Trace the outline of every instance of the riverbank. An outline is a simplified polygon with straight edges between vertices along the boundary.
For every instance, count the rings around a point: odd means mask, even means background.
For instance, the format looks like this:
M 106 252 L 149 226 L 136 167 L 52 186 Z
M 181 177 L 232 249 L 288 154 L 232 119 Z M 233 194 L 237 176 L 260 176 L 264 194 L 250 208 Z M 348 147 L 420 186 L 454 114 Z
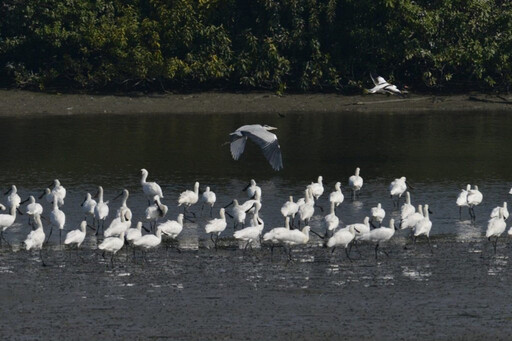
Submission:
M 296 94 L 280 96 L 270 93 L 218 93 L 212 92 L 192 94 L 106 95 L 74 94 L 53 94 L 14 90 L 0 90 L 0 116 L 41 115 L 106 114 L 212 114 L 261 113 L 265 112 L 286 114 L 312 112 L 343 113 L 347 112 L 402 113 L 433 111 L 447 112 L 454 111 L 512 111 L 512 95 L 497 96 L 482 94 L 473 94 L 442 96 L 432 95 L 411 95 L 407 98 L 381 95 L 349 96 L 333 94 Z

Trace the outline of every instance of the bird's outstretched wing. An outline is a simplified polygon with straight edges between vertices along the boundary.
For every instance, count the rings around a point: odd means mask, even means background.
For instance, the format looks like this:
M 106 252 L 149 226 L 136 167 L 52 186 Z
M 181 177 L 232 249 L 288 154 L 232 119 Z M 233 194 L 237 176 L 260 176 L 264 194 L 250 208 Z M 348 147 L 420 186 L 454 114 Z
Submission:
M 269 162 L 273 169 L 277 171 L 283 168 L 282 156 L 279 143 L 276 135 L 262 128 L 263 129 L 254 129 L 249 131 L 245 131 L 244 135 L 250 138 L 254 142 L 261 148 L 264 155 Z
M 232 133 L 234 134 L 231 134 L 231 139 L 230 148 L 232 156 L 234 160 L 238 160 L 243 152 L 245 148 L 246 140 L 247 142 L 247 137 L 236 134 Z
M 281 151 L 276 134 L 271 133 L 261 126 L 256 125 L 244 126 L 230 134 L 231 146 L 230 144 L 231 153 L 234 159 L 237 161 L 244 150 L 247 138 L 249 138 L 261 148 L 264 155 L 271 165 L 274 170 L 279 170 L 283 168 Z

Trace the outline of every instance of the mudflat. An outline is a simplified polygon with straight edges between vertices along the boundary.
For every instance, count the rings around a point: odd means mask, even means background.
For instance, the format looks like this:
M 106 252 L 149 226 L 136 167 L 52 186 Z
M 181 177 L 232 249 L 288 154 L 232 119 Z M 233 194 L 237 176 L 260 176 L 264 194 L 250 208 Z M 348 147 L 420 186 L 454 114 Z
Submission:
M 277 113 L 286 114 L 312 112 L 339 113 L 349 112 L 410 113 L 430 111 L 448 112 L 453 111 L 461 112 L 468 111 L 505 111 L 512 110 L 512 95 L 467 94 L 442 96 L 436 95 L 421 95 L 411 94 L 407 97 L 376 95 L 349 96 L 334 94 L 292 94 L 280 96 L 270 93 L 218 93 L 214 92 L 183 94 L 143 94 L 115 95 L 42 93 L 17 90 L 0 90 L 0 116 L 41 115 L 103 114 L 215 114 L 250 113 Z

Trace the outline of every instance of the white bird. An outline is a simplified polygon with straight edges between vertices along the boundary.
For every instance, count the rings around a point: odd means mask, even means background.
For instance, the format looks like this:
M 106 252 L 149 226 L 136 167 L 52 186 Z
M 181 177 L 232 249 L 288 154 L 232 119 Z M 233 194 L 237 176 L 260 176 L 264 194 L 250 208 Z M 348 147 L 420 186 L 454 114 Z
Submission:
M 117 211 L 117 215 L 119 216 L 123 215 L 124 216 L 126 220 L 132 220 L 132 213 L 131 209 L 127 206 L 127 201 L 129 197 L 129 191 L 125 188 L 120 194 L 113 199 L 113 201 L 120 197 L 121 195 L 123 196 L 121 205 L 119 209 Z
M 239 204 L 237 199 L 235 199 L 230 203 L 234 206 L 233 207 L 231 211 L 234 222 L 233 228 L 236 229 L 236 228 L 240 223 L 244 228 L 245 226 L 246 213 L 246 209 Z
M 335 207 L 337 208 L 344 200 L 344 196 L 341 190 L 341 183 L 339 182 L 338 181 L 335 185 L 335 191 L 331 192 L 329 197 L 329 201 L 335 203 Z
M 255 193 L 259 193 L 260 197 L 261 197 L 262 194 L 261 187 L 259 187 L 254 179 L 251 179 L 249 185 L 242 190 L 245 191 L 246 191 L 249 198 L 252 199 L 257 194 Z
M 189 190 L 187 190 L 181 193 L 178 199 L 178 206 L 184 205 L 184 214 L 186 214 L 191 206 L 197 203 L 199 198 L 199 183 L 195 182 L 193 191 Z M 193 212 L 191 213 L 195 216 Z
M 418 207 L 417 212 L 414 213 L 408 216 L 408 217 L 401 221 L 400 227 L 401 229 L 414 228 L 418 222 L 424 218 L 422 205 L 418 205 Z
M 0 230 L 1 228 L 0 237 L 0 244 L 2 239 L 6 241 L 9 244 L 8 242 L 3 235 L 4 231 L 8 228 L 14 223 L 16 216 L 16 207 L 12 206 L 10 209 L 9 214 L 0 214 Z M 4 209 L 5 211 L 5 206 Z
M 97 226 L 96 235 L 98 235 L 100 230 L 100 224 L 101 222 L 101 226 L 104 230 L 104 224 L 107 217 L 109 213 L 108 201 L 106 202 L 103 201 L 103 190 L 102 186 L 98 186 L 98 191 L 95 197 L 98 197 L 98 201 L 95 207 L 94 208 L 94 215 L 95 219 L 97 222 Z
M 162 232 L 161 228 L 157 227 L 156 230 L 155 234 L 147 234 L 133 241 L 133 246 L 141 248 L 143 251 L 143 258 L 145 258 L 145 252 L 150 249 L 153 249 L 157 247 L 161 244 L 162 238 Z
M 54 196 L 50 189 L 48 188 L 46 188 L 43 192 L 38 198 L 41 199 L 44 197 L 46 201 L 47 202 L 51 204 L 52 204 L 54 200 Z
M 141 173 L 142 175 L 140 183 L 141 183 L 143 191 L 148 200 L 153 199 L 156 195 L 160 198 L 164 198 L 161 187 L 155 182 L 147 182 L 146 180 L 148 176 L 148 171 L 145 169 L 141 169 Z
M 356 199 L 359 192 L 363 185 L 363 179 L 360 175 L 360 168 L 356 168 L 355 173 L 354 175 L 350 176 L 348 181 L 348 185 L 352 190 L 352 200 Z
M 145 218 L 149 221 L 151 226 L 155 227 L 157 223 L 158 219 L 163 218 L 165 217 L 168 211 L 168 206 L 161 203 L 159 196 L 155 196 L 153 205 L 148 206 L 145 211 Z
M 217 248 L 217 244 L 219 237 L 220 233 L 221 233 L 226 229 L 227 225 L 226 219 L 225 216 L 225 209 L 221 208 L 219 213 L 220 217 L 221 218 L 216 218 L 209 221 L 208 222 L 205 226 L 205 231 L 210 234 L 212 242 L 214 242 L 215 248 Z M 217 237 L 214 241 L 213 237 L 213 234 L 217 234 Z
M 275 234 L 274 238 L 280 243 L 288 247 L 288 252 L 289 260 L 292 260 L 291 251 L 292 246 L 299 245 L 306 245 L 309 239 L 310 226 L 305 226 L 302 231 L 298 230 L 280 230 Z
M 495 218 L 499 216 L 499 212 L 501 208 L 502 211 L 503 219 L 506 220 L 507 220 L 509 216 L 509 212 L 507 206 L 507 202 L 504 202 L 502 207 L 498 206 L 493 209 L 490 215 L 491 218 Z
M 266 241 L 273 243 L 271 244 L 276 244 L 279 242 L 276 238 L 277 234 L 284 230 L 290 230 L 290 218 L 288 215 L 285 219 L 285 226 L 283 227 L 276 227 L 272 229 L 268 232 L 263 235 L 263 240 Z
M 29 196 L 23 203 L 27 201 L 28 199 L 29 203 L 26 207 L 26 213 L 29 217 L 29 225 L 32 225 L 33 216 L 37 215 L 41 215 L 43 213 L 43 209 L 42 205 L 36 202 L 34 197 L 33 196 Z
M 371 74 L 370 75 L 370 76 L 374 84 L 374 87 L 370 89 L 367 89 L 368 92 L 372 94 L 376 93 L 389 94 L 396 94 L 401 95 L 402 93 L 396 86 L 387 82 L 383 77 L 379 76 L 375 80 Z
M 402 177 L 392 181 L 389 188 L 391 197 L 397 197 L 396 202 L 394 201 L 395 206 L 398 207 L 400 198 L 402 195 L 407 189 L 407 184 L 406 177 Z
M 385 242 L 392 238 L 395 232 L 396 228 L 394 224 L 395 220 L 390 218 L 389 227 L 382 226 L 378 228 L 372 230 L 365 234 L 361 236 L 360 241 L 367 241 L 376 244 L 375 249 L 375 258 L 378 259 L 378 249 L 381 243 Z M 387 252 L 383 252 L 388 256 Z
M 495 237 L 495 240 L 493 244 L 494 248 L 494 253 L 496 253 L 496 247 L 498 239 L 505 230 L 506 228 L 506 223 L 504 219 L 503 212 L 503 208 L 499 209 L 498 217 L 493 218 L 488 221 L 488 224 L 486 232 L 486 237 L 490 241 L 491 241 L 491 237 Z
M 401 221 L 402 221 L 412 214 L 413 214 L 416 212 L 415 208 L 411 203 L 410 194 L 407 190 L 406 195 L 406 202 L 401 206 L 400 215 Z
M 326 235 L 337 228 L 339 224 L 339 219 L 336 215 L 335 210 L 335 202 L 331 202 L 330 211 L 330 213 L 323 218 L 323 224 L 326 229 Z
M 126 233 L 126 232 L 131 226 L 131 220 L 126 220 L 125 216 L 121 213 L 118 218 L 114 219 L 106 230 L 104 230 L 104 237 L 108 237 L 117 236 L 121 235 L 122 232 Z
M 143 225 L 142 222 L 138 221 L 135 228 L 130 228 L 126 231 L 125 238 L 129 243 L 133 243 L 133 241 L 141 237 L 142 235 L 142 229 Z
M 59 229 L 59 239 L 61 244 L 62 242 L 62 231 L 64 227 L 66 221 L 66 217 L 65 213 L 61 210 L 59 209 L 58 200 L 54 200 L 53 203 L 53 208 L 51 212 L 50 213 L 50 220 L 51 226 L 50 233 L 49 233 L 47 241 L 50 239 L 54 227 L 55 227 Z
M 83 220 L 80 225 L 80 229 L 76 229 L 71 231 L 67 233 L 64 243 L 66 245 L 72 244 L 76 244 L 77 249 L 79 248 L 85 239 L 86 235 L 86 230 L 87 224 L 86 220 Z
M 354 227 L 354 229 L 356 233 L 355 238 L 356 240 L 360 240 L 363 235 L 369 232 L 370 232 L 370 226 L 369 221 L 370 223 L 370 219 L 367 215 L 364 219 L 363 223 L 359 223 L 348 225 L 344 228 L 346 229 L 352 227 L 350 226 Z
M 299 205 L 293 201 L 293 196 L 290 196 L 288 201 L 285 202 L 281 208 L 281 214 L 282 214 L 284 218 L 289 217 L 291 217 L 292 223 L 294 219 L 296 214 L 297 214 L 299 209 Z
M 263 229 L 264 228 L 264 224 L 263 220 L 259 218 L 259 211 L 261 208 L 261 203 L 257 202 L 253 205 L 255 205 L 255 212 L 253 217 L 251 220 L 251 226 L 245 228 L 238 231 L 235 231 L 234 236 L 235 239 L 245 241 L 247 242 L 245 246 L 244 250 L 253 242 L 257 241 L 260 237 Z
M 51 192 L 53 197 L 57 200 L 59 206 L 65 205 L 64 204 L 64 200 L 66 196 L 66 189 L 63 187 L 58 179 L 55 179 L 53 184 L 54 186 Z
M 97 204 L 95 200 L 92 197 L 90 193 L 87 193 L 85 198 L 81 205 L 82 209 L 83 214 L 84 213 L 86 219 L 88 215 L 89 216 L 93 217 L 93 220 L 94 220 L 94 212 L 95 207 Z M 94 225 L 94 221 L 93 222 L 93 226 Z
M 177 217 L 177 219 L 175 220 L 167 220 L 167 221 L 160 224 L 158 226 L 161 230 L 163 234 L 171 238 L 172 239 L 176 239 L 181 232 L 182 232 L 184 223 L 184 214 L 180 213 Z
M 300 227 L 300 221 L 304 221 L 305 224 L 308 224 L 314 213 L 314 200 L 312 196 L 309 188 L 308 187 L 305 191 L 304 203 L 303 205 L 299 205 L 299 219 L 300 217 L 299 225 Z
M 323 177 L 321 176 L 319 176 L 317 182 L 315 183 L 313 182 L 309 185 L 306 187 L 309 189 L 311 194 L 315 199 L 316 200 L 323 194 L 324 190 L 323 181 Z
M 30 232 L 27 236 L 24 242 L 27 251 L 32 249 L 41 251 L 39 253 L 39 255 L 43 266 L 47 266 L 46 265 L 42 257 L 42 249 L 45 238 L 45 235 L 41 219 L 39 214 L 35 214 L 33 217 L 35 225 L 36 225 L 36 229 Z
M 207 186 L 205 190 L 202 194 L 201 201 L 203 202 L 201 212 L 203 211 L 204 207 L 205 204 L 209 206 L 210 206 L 210 217 L 212 217 L 212 213 L 213 207 L 216 202 L 216 194 L 212 191 L 211 191 L 209 186 Z
M 378 203 L 377 207 L 375 207 L 371 208 L 371 217 L 372 227 L 373 225 L 374 220 L 375 221 L 379 223 L 379 227 L 384 219 L 386 214 L 384 209 L 382 209 L 381 204 L 382 203 Z
M 458 196 L 456 200 L 456 203 L 459 208 L 459 218 L 461 221 L 462 217 L 462 212 L 461 214 L 462 207 L 468 206 L 467 195 L 471 188 L 471 185 L 469 184 L 468 183 L 466 189 L 461 189 L 461 191 Z
M 261 207 L 261 194 L 258 192 L 256 192 L 254 196 L 254 199 L 250 199 L 246 201 L 242 204 L 240 205 L 242 210 L 243 210 L 247 213 L 253 213 L 254 215 L 255 208 L 255 204 L 257 201 L 260 205 L 260 209 Z
M 238 160 L 245 149 L 245 145 L 248 137 L 260 147 L 264 155 L 274 170 L 278 171 L 283 168 L 282 156 L 277 136 L 268 131 L 278 129 L 267 125 L 262 126 L 258 124 L 246 125 L 240 127 L 235 131 L 230 134 L 230 150 L 234 160 Z
M 9 194 L 7 198 L 7 203 L 9 208 L 13 207 L 17 208 L 20 206 L 21 200 L 20 196 L 17 193 L 17 187 L 14 185 L 12 185 L 10 189 L 5 193 L 4 192 L 5 195 Z
M 473 221 L 477 220 L 476 219 L 476 216 L 474 211 L 474 207 L 478 205 L 482 202 L 483 198 L 483 194 L 479 191 L 478 186 L 474 186 L 473 188 L 468 191 L 467 197 L 467 201 L 469 209 L 469 213 Z
M 418 236 L 424 235 L 427 237 L 428 243 L 432 253 L 433 253 L 433 250 L 430 241 L 429 234 L 431 230 L 432 226 L 432 223 L 429 218 L 429 205 L 425 204 L 427 205 L 424 205 L 424 211 L 423 209 L 424 218 L 419 221 L 414 227 L 414 244 Z
M 347 257 L 351 262 L 351 259 L 349 255 L 350 251 L 348 248 L 349 244 L 354 240 L 356 232 L 354 227 L 354 223 L 353 225 L 349 225 L 345 228 L 339 230 L 334 233 L 329 239 L 327 243 L 327 247 L 332 248 L 332 253 L 338 245 L 344 248 Z
M 123 232 L 120 236 L 112 237 L 105 238 L 98 247 L 98 249 L 103 250 L 103 255 L 104 257 L 106 251 L 112 254 L 111 259 L 111 264 L 113 268 L 114 262 L 114 257 L 117 252 L 123 247 L 125 239 L 125 233 Z

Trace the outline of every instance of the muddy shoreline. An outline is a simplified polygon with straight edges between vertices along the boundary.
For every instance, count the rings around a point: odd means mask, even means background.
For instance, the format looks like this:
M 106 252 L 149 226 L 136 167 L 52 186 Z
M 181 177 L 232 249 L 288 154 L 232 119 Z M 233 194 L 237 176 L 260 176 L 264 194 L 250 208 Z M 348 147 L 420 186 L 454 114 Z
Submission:
M 116 95 L 62 94 L 41 93 L 17 90 L 0 90 L 0 116 L 54 115 L 93 114 L 227 114 L 250 113 L 274 113 L 287 114 L 313 112 L 336 113 L 361 112 L 390 114 L 395 113 L 449 112 L 496 111 L 512 111 L 512 95 L 499 96 L 482 94 L 451 95 L 445 96 L 411 94 L 408 98 L 380 95 L 348 96 L 333 94 L 295 94 L 280 96 L 270 93 L 248 93 L 244 94 L 211 92 L 191 94 Z

